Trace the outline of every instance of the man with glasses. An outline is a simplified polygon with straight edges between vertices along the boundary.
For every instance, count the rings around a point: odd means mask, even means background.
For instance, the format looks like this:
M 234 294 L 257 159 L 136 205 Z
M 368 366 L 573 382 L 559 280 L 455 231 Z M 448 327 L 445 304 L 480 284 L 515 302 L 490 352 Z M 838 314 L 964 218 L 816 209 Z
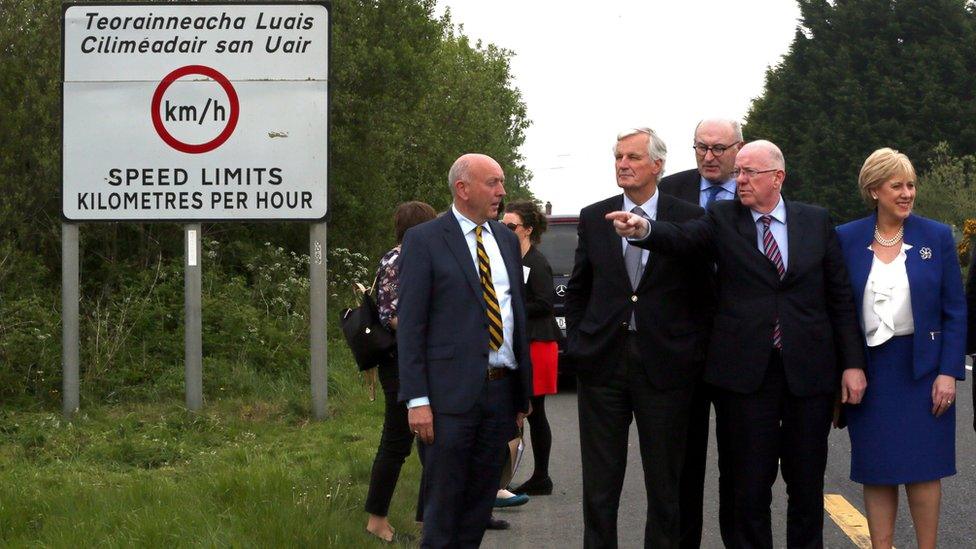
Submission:
M 734 492 L 732 547 L 773 548 L 770 514 L 771 490 L 781 465 L 788 492 L 787 540 L 774 545 L 793 547 L 823 547 L 823 478 L 827 456 L 827 442 L 838 378 L 851 394 L 862 394 L 864 358 L 850 284 L 835 231 L 826 210 L 781 198 L 786 163 L 778 147 L 765 140 L 745 144 L 737 154 L 732 174 L 736 179 L 739 200 L 714 203 L 705 217 L 679 224 L 654 221 L 622 211 L 608 214 L 618 233 L 634 245 L 659 253 L 709 257 L 715 261 L 720 282 L 717 312 L 711 333 L 704 379 L 720 389 L 719 407 L 727 422 Z
M 695 128 L 693 147 L 696 155 L 697 169 L 691 169 L 667 176 L 661 180 L 660 189 L 662 193 L 669 194 L 707 209 L 716 200 L 729 200 L 735 197 L 736 187 L 735 180 L 731 175 L 736 155 L 743 141 L 741 127 L 737 121 L 718 119 L 707 119 L 700 122 Z
M 710 284 L 711 269 L 702 258 L 653 254 L 626 243 L 604 216 L 610 212 L 623 209 L 651 219 L 679 222 L 702 216 L 703 209 L 657 191 L 657 181 L 665 165 L 666 146 L 650 128 L 635 128 L 619 133 L 614 149 L 616 182 L 622 193 L 584 208 L 580 213 L 575 263 L 566 294 L 567 349 L 578 371 L 578 402 L 583 483 L 584 546 L 588 548 L 617 548 L 617 516 L 626 467 L 630 424 L 636 420 L 647 499 L 647 512 L 644 538 L 646 547 L 678 548 L 680 531 L 679 512 L 680 478 L 691 398 L 702 371 L 709 317 L 708 296 L 700 290 Z
M 737 153 L 743 141 L 741 126 L 737 121 L 721 119 L 707 119 L 699 122 L 695 129 L 693 146 L 698 168 L 684 171 L 662 178 L 660 185 L 661 192 L 698 205 L 706 209 L 715 201 L 735 199 L 736 183 L 731 174 Z M 703 497 L 708 445 L 711 406 L 715 399 L 714 388 L 700 380 L 695 392 L 690 419 L 685 462 L 682 470 L 680 503 L 681 521 L 681 548 L 700 548 L 703 522 Z M 726 546 L 731 545 L 732 498 L 731 471 L 723 457 L 727 452 L 724 431 L 725 423 L 716 409 L 719 480 L 719 521 L 721 537 Z

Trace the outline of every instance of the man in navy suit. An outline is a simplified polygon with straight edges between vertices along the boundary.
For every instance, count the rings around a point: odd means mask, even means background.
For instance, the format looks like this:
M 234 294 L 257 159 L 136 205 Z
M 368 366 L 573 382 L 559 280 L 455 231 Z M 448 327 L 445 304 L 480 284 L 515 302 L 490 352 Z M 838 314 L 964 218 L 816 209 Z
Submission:
M 479 547 L 500 481 L 505 444 L 515 436 L 517 423 L 529 412 L 532 379 L 523 295 L 521 255 L 517 236 L 495 220 L 505 192 L 503 171 L 496 161 L 482 154 L 465 154 L 450 167 L 449 182 L 453 198 L 452 209 L 436 219 L 409 229 L 403 239 L 400 278 L 398 344 L 401 401 L 407 401 L 410 428 L 421 439 L 424 465 L 424 531 L 422 547 Z
M 711 406 L 716 402 L 716 430 L 719 477 L 719 523 L 722 540 L 727 547 L 732 545 L 732 486 L 726 421 L 720 415 L 715 388 L 699 379 L 693 399 L 690 417 L 685 461 L 681 474 L 680 513 L 681 533 L 680 546 L 685 549 L 697 549 L 701 544 L 703 521 L 703 496 L 706 467 Z M 693 146 L 696 156 L 697 168 L 684 171 L 663 178 L 660 183 L 660 191 L 707 209 L 715 202 L 734 199 L 736 192 L 735 178 L 731 176 L 737 152 L 744 142 L 741 127 L 737 120 L 707 119 L 700 121 L 695 130 Z

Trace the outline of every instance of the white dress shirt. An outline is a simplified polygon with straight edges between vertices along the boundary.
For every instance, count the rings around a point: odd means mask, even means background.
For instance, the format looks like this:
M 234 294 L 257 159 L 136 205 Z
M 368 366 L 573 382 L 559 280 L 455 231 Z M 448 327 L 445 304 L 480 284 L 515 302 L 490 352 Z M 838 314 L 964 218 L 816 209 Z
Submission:
M 905 262 L 907 258 L 906 252 L 913 247 L 903 242 L 899 253 L 891 263 L 886 264 L 874 255 L 872 266 L 866 283 L 862 305 L 863 327 L 867 345 L 871 347 L 878 346 L 895 336 L 909 335 L 915 332 L 911 303 L 911 295 Z

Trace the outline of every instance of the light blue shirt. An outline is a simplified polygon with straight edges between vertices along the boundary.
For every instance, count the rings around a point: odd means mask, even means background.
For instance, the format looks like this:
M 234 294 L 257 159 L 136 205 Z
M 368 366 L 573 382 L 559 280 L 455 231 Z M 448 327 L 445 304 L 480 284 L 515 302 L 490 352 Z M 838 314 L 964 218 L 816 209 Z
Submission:
M 770 225 L 770 229 L 779 249 L 782 259 L 784 270 L 788 268 L 788 243 L 786 221 L 786 211 L 785 204 L 781 196 L 778 203 L 769 214 L 773 219 Z M 765 255 L 765 250 L 763 244 L 763 223 L 759 220 L 764 214 L 751 209 L 751 213 L 757 228 L 757 243 L 759 251 Z
M 490 367 L 503 367 L 515 370 L 518 366 L 513 350 L 514 328 L 515 323 L 512 305 L 511 281 L 509 279 L 505 263 L 493 234 L 490 224 L 486 222 L 482 227 L 482 241 L 489 258 L 491 268 L 492 282 L 499 304 L 503 326 L 503 344 L 497 351 L 489 351 L 488 363 Z M 473 268 L 478 272 L 476 224 L 467 218 L 452 205 L 452 212 L 458 221 L 472 257 Z M 425 396 L 408 400 L 408 408 L 429 405 L 429 398 Z
M 656 188 L 653 194 L 644 204 L 638 205 L 633 202 L 625 193 L 623 196 L 623 211 L 629 212 L 635 207 L 639 205 L 644 212 L 646 217 L 652 220 L 656 220 L 657 211 L 659 199 L 659 192 Z M 641 263 L 642 269 L 645 267 L 650 253 L 648 250 L 642 250 Z M 625 254 L 628 244 L 628 239 L 621 237 L 622 245 L 622 254 Z
M 716 194 L 716 201 L 723 200 L 730 200 L 735 198 L 737 188 L 735 179 L 730 179 L 720 184 L 721 189 Z M 707 190 L 716 185 L 703 177 L 700 177 L 700 198 L 699 205 L 705 209 L 709 194 Z

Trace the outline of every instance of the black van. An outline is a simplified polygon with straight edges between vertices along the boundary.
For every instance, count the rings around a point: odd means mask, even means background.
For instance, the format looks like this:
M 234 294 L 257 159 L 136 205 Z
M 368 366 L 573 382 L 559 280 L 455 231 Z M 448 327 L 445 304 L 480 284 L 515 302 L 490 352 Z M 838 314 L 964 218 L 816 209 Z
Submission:
M 573 268 L 578 239 L 577 229 L 578 223 L 578 215 L 548 215 L 548 230 L 543 234 L 541 243 L 538 248 L 548 261 L 553 271 L 553 280 L 556 296 L 554 312 L 558 324 L 562 332 L 563 338 L 559 343 L 560 355 L 564 353 L 566 328 L 565 317 L 565 300 L 566 286 Z M 560 371 L 564 371 L 564 359 L 560 356 Z

